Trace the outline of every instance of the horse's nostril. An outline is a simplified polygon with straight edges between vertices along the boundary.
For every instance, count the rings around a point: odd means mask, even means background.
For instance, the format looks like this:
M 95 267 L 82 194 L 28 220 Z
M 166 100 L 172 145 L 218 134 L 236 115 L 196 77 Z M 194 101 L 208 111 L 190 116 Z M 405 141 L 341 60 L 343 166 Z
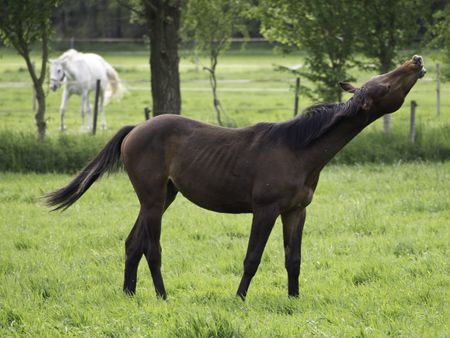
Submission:
M 422 57 L 418 55 L 414 55 L 413 57 L 413 61 L 414 63 L 419 65 L 423 63 L 423 61 Z

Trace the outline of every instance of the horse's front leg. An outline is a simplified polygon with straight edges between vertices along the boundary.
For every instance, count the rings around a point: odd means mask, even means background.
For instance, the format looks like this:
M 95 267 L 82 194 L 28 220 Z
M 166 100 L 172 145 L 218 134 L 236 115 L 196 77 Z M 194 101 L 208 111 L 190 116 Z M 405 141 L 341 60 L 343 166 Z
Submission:
M 62 95 L 60 109 L 60 130 L 63 131 L 65 130 L 64 120 L 64 116 L 69 96 L 69 92 L 65 85 Z
M 306 216 L 306 209 L 298 208 L 282 214 L 283 232 L 285 255 L 285 266 L 288 276 L 288 295 L 294 297 L 298 297 L 299 293 L 299 279 L 301 260 L 301 245 L 303 228 Z
M 248 244 L 247 254 L 244 260 L 244 272 L 238 289 L 237 294 L 242 300 L 245 300 L 250 283 L 258 268 L 266 244 L 276 219 L 279 214 L 278 207 L 272 205 L 266 206 L 266 205 L 255 208 L 253 215 L 253 219 L 251 228 L 251 232 Z

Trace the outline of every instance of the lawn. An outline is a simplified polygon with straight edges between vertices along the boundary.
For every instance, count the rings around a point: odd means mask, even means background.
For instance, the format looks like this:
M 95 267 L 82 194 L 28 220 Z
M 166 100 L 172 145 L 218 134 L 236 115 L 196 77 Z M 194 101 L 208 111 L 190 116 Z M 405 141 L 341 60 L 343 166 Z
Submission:
M 140 207 L 125 173 L 113 174 L 95 185 L 78 203 L 64 213 L 51 213 L 41 204 L 40 196 L 65 184 L 70 175 L 0 172 L 0 336 L 67 336 L 233 337 L 372 336 L 444 337 L 449 335 L 449 265 L 448 260 L 450 212 L 450 166 L 449 83 L 442 83 L 442 113 L 436 117 L 435 96 L 435 61 L 427 52 L 411 51 L 406 55 L 423 54 L 428 73 L 410 92 L 403 107 L 394 116 L 392 135 L 382 136 L 382 121 L 377 121 L 353 141 L 323 173 L 314 200 L 308 208 L 304 237 L 299 299 L 288 299 L 281 226 L 276 224 L 245 303 L 234 296 L 239 282 L 250 229 L 251 216 L 218 214 L 200 209 L 179 196 L 163 218 L 163 274 L 169 299 L 165 301 L 156 299 L 146 263 L 141 261 L 136 297 L 131 298 L 122 294 L 124 243 Z M 31 108 L 31 87 L 14 87 L 13 82 L 29 83 L 29 76 L 20 57 L 10 50 L 0 48 L 0 133 L 2 161 L 17 161 L 19 171 L 34 171 L 38 160 L 52 162 L 62 158 L 73 162 L 96 145 L 105 141 L 123 125 L 138 123 L 144 119 L 143 107 L 151 107 L 147 48 L 120 51 L 107 49 L 102 54 L 118 71 L 129 91 L 123 99 L 106 107 L 108 127 L 92 144 L 88 135 L 80 136 L 79 97 L 72 97 L 66 115 L 67 137 L 60 138 L 58 109 L 61 93 L 49 92 L 47 98 L 48 143 L 36 144 L 34 120 Z M 223 55 L 218 66 L 219 94 L 231 125 L 240 127 L 263 121 L 281 121 L 292 117 L 294 76 L 274 71 L 274 65 L 295 65 L 303 63 L 302 53 L 280 54 L 262 49 L 235 50 Z M 207 60 L 202 58 L 198 67 L 187 53 L 183 51 L 180 65 L 183 115 L 215 124 L 207 73 L 200 68 Z M 418 137 L 415 145 L 408 145 L 410 100 L 416 100 Z M 377 73 L 354 69 L 352 73 L 358 86 Z M 65 172 L 74 171 L 67 163 L 49 170 Z M 300 110 L 313 103 L 301 94 Z M 367 163 L 349 166 L 335 163 Z M 436 162 L 421 162 L 416 159 L 432 159 Z M 313 85 L 302 78 L 302 85 Z
M 163 255 L 163 273 L 168 293 L 168 301 L 156 300 L 147 265 L 141 262 L 136 296 L 132 299 L 121 292 L 124 255 L 124 241 L 137 214 L 138 202 L 124 173 L 114 174 L 95 184 L 78 203 L 64 213 L 50 213 L 41 203 L 39 196 L 66 183 L 69 175 L 1 173 L 0 180 L 0 336 L 75 336 L 224 337 L 373 336 L 445 337 L 449 332 L 449 299 L 448 226 L 450 222 L 450 162 L 392 165 L 328 166 L 324 171 L 313 202 L 308 209 L 302 252 L 301 294 L 298 299 L 288 299 L 280 223 L 276 224 L 245 303 L 234 297 L 241 275 L 251 216 L 219 214 L 199 209 L 180 196 L 164 216 L 162 237 Z

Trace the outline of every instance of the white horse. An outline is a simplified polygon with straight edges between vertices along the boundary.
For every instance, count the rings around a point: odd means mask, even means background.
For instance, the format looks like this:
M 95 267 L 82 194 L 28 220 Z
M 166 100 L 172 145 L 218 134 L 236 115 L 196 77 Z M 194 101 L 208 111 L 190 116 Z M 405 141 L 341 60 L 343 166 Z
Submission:
M 96 90 L 96 81 L 100 79 L 99 108 L 101 115 L 101 125 L 102 129 L 106 128 L 106 123 L 104 113 L 104 105 L 114 98 L 120 98 L 126 91 L 120 80 L 119 76 L 112 66 L 104 60 L 101 56 L 91 53 L 82 53 L 70 48 L 58 58 L 50 61 L 50 89 L 55 92 L 64 82 L 64 92 L 63 90 L 60 109 L 61 119 L 61 130 L 65 130 L 64 119 L 64 115 L 69 97 L 73 94 L 81 95 L 81 106 L 80 110 L 82 119 L 82 127 L 92 128 L 93 122 L 89 100 L 89 93 Z M 88 113 L 88 120 L 85 125 L 85 113 Z

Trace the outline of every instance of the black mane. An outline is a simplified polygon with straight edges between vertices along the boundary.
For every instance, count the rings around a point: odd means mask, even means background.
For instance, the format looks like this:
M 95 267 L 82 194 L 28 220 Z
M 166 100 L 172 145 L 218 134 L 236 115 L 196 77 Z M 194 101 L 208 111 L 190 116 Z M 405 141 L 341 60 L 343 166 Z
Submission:
M 265 129 L 266 134 L 271 140 L 276 141 L 283 140 L 290 146 L 296 148 L 302 148 L 309 145 L 314 141 L 323 135 L 337 124 L 342 118 L 352 116 L 356 114 L 361 106 L 364 95 L 363 91 L 359 90 L 351 99 L 344 103 L 322 103 L 313 105 L 307 108 L 297 117 L 288 121 L 277 123 L 264 123 L 259 125 Z

